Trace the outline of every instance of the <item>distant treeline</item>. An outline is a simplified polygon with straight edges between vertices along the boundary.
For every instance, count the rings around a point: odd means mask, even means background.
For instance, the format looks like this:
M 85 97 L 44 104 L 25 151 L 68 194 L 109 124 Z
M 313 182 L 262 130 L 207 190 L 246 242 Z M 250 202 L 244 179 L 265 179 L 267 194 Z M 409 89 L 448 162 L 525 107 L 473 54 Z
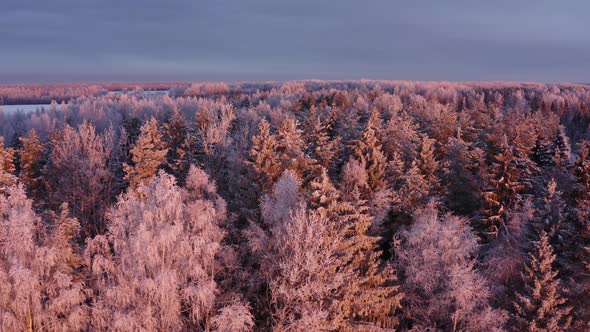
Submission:
M 190 85 L 186 83 L 68 83 L 66 84 L 4 84 L 0 85 L 0 105 L 48 104 L 55 100 L 57 103 L 66 102 L 76 97 L 85 96 L 94 96 L 101 93 L 112 91 L 133 90 L 137 89 L 148 90 L 167 90 Z

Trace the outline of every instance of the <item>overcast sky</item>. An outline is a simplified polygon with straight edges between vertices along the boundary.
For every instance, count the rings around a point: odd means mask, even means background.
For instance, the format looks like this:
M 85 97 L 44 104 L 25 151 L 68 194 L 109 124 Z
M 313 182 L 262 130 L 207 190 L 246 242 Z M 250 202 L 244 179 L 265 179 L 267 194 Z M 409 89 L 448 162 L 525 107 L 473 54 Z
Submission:
M 312 79 L 478 80 L 559 81 L 590 82 L 590 1 L 503 0 L 499 1 L 399 1 L 299 0 L 295 1 L 267 0 L 204 1 L 194 0 L 96 0 L 0 0 L 0 83 L 95 81 L 226 81 Z

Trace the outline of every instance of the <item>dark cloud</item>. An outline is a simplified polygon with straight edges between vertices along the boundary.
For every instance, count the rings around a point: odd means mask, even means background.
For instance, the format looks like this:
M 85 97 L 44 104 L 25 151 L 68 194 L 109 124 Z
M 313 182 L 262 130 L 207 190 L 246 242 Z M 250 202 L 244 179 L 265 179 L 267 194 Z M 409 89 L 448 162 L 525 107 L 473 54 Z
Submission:
M 590 69 L 590 20 L 585 19 L 590 5 L 587 1 L 507 1 L 479 2 L 462 0 L 440 1 L 352 1 L 348 0 L 248 1 L 145 0 L 141 1 L 87 0 L 17 1 L 3 0 L 0 18 L 0 82 L 130 80 L 279 80 L 313 78 L 336 79 L 372 78 L 387 79 L 456 80 L 588 81 Z

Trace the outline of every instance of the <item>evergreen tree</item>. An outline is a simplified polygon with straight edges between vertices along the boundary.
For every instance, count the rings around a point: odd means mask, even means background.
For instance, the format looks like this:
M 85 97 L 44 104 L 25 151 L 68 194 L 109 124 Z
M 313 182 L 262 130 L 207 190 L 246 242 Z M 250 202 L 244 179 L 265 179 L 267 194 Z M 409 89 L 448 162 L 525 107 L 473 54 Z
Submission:
M 578 189 L 575 195 L 579 221 L 582 225 L 590 222 L 590 148 L 590 142 L 584 142 L 580 144 L 579 155 L 574 165 L 574 174 L 577 180 L 578 185 Z
M 275 151 L 277 143 L 276 141 L 276 137 L 270 133 L 270 124 L 264 119 L 258 124 L 259 134 L 253 137 L 252 140 L 253 144 L 250 153 L 250 159 L 248 162 L 254 169 L 256 178 L 261 190 L 266 191 L 270 190 L 278 177 L 281 173 L 280 167 L 278 167 L 278 158 Z
M 43 166 L 44 158 L 43 154 L 45 149 L 37 135 L 36 131 L 34 128 L 29 131 L 28 137 L 21 137 L 22 148 L 19 152 L 20 156 L 20 164 L 21 166 L 20 179 L 27 189 L 27 192 L 33 197 L 40 197 L 42 190 L 41 174 Z
M 77 219 L 70 216 L 68 205 L 65 203 L 60 207 L 59 214 L 51 214 L 54 221 L 53 230 L 49 236 L 48 243 L 49 250 L 43 251 L 46 255 L 43 260 L 53 263 L 43 283 L 48 288 L 43 292 L 50 295 L 46 298 L 47 317 L 50 322 L 44 327 L 49 330 L 66 330 L 79 329 L 78 326 L 86 326 L 89 322 L 89 309 L 87 305 L 89 291 L 84 282 L 84 276 L 81 272 L 82 260 L 80 248 L 78 242 L 81 227 Z
M 4 145 L 4 138 L 0 135 L 0 193 L 5 189 L 2 189 L 15 184 L 17 179 L 14 174 L 16 169 L 15 170 L 14 158 L 15 158 L 13 149 L 9 148 Z
M 568 137 L 566 133 L 564 125 L 559 125 L 558 131 L 553 141 L 553 145 L 555 146 L 555 155 L 554 159 L 557 165 L 565 166 L 569 164 L 569 161 L 571 153 L 571 148 Z
M 523 328 L 529 331 L 563 331 L 568 329 L 573 321 L 570 315 L 572 308 L 565 306 L 566 301 L 560 293 L 560 280 L 557 278 L 558 272 L 553 269 L 553 265 L 555 258 L 552 247 L 549 243 L 549 238 L 547 234 L 543 232 L 535 245 L 534 252 L 530 254 L 530 260 L 522 274 L 522 278 L 525 284 L 524 292 L 517 294 L 517 299 L 514 304 L 516 312 L 516 318 Z
M 408 165 L 416 158 L 416 152 L 418 151 L 421 141 L 420 137 L 418 133 L 419 127 L 415 122 L 413 118 L 405 112 L 401 111 L 397 112 L 393 112 L 391 117 L 387 122 L 383 132 L 383 138 L 384 140 L 383 149 L 389 159 L 393 159 L 393 155 L 397 153 L 405 164 Z
M 308 197 L 307 202 L 308 200 L 309 207 L 317 211 L 322 217 L 331 217 L 332 211 L 338 203 L 339 197 L 339 192 L 332 183 L 329 177 L 326 169 L 322 167 L 322 170 L 320 176 L 312 181 L 309 186 Z
M 582 303 L 588 303 L 588 297 L 590 294 L 590 142 L 585 141 L 580 144 L 579 155 L 574 165 L 574 174 L 576 178 L 578 186 L 575 196 L 575 200 L 577 216 L 577 222 L 574 228 L 575 239 L 570 247 L 570 251 L 576 260 L 582 263 L 582 270 L 577 275 L 581 278 L 580 282 L 583 295 Z M 587 310 L 583 310 L 584 317 L 590 317 L 590 312 Z
M 472 144 L 464 141 L 460 136 L 456 138 L 450 138 L 444 148 L 444 159 L 442 180 L 445 190 L 445 205 L 456 214 L 468 216 L 480 209 L 481 195 L 481 183 L 480 170 L 483 165 L 483 151 Z
M 513 153 L 513 149 L 509 144 L 505 135 L 500 146 L 500 152 L 494 158 L 489 185 L 484 194 L 483 225 L 483 232 L 486 237 L 495 237 L 504 221 L 504 215 L 507 209 L 513 207 L 519 194 L 525 190 L 528 186 L 521 178 L 522 169 Z
M 537 228 L 538 233 L 546 232 L 550 239 L 558 236 L 557 242 L 563 242 L 562 234 L 566 216 L 566 205 L 562 197 L 562 193 L 557 188 L 557 184 L 555 180 L 551 179 L 547 186 L 538 218 L 540 223 Z
M 161 134 L 157 127 L 157 122 L 155 118 L 150 118 L 141 128 L 140 134 L 135 145 L 131 151 L 132 159 L 132 165 L 124 164 L 125 177 L 128 181 L 131 188 L 135 189 L 141 184 L 147 184 L 157 173 L 159 168 L 165 163 L 168 150 L 166 147 Z
M 305 132 L 303 133 L 306 141 L 306 146 L 310 156 L 316 160 L 320 166 L 328 169 L 332 166 L 332 162 L 337 155 L 340 142 L 340 138 L 332 138 L 333 124 L 323 119 L 321 114 L 314 105 L 310 108 L 309 115 L 305 122 Z
M 417 207 L 423 206 L 426 203 L 429 196 L 431 187 L 422 174 L 414 161 L 404 175 L 403 182 L 399 191 L 400 201 L 400 212 L 408 215 Z
M 532 150 L 532 156 L 531 158 L 539 167 L 544 168 L 552 167 L 554 165 L 553 160 L 555 154 L 555 150 L 553 148 L 552 144 L 546 139 L 539 137 L 536 141 L 534 146 Z
M 298 191 L 299 183 L 294 173 L 287 171 L 276 184 L 272 194 L 263 200 L 261 206 L 263 220 L 270 226 L 269 235 L 259 227 L 254 227 L 250 234 L 250 243 L 253 248 L 264 255 L 266 278 L 279 288 L 280 300 L 277 314 L 282 325 L 286 321 L 291 322 L 288 326 L 296 326 L 314 329 L 322 328 L 321 324 L 312 322 L 323 322 L 324 328 L 340 330 L 366 329 L 380 327 L 393 328 L 398 322 L 395 314 L 399 306 L 401 296 L 395 283 L 396 279 L 395 271 L 379 259 L 378 238 L 367 235 L 372 219 L 363 201 L 346 202 L 341 199 L 338 192 L 331 183 L 324 170 L 319 178 L 311 183 L 310 205 L 314 207 L 314 211 L 307 212 Z M 299 255 L 307 252 L 309 264 L 293 266 L 283 263 L 282 268 L 290 267 L 277 275 L 272 272 L 277 258 L 286 262 Z M 286 284 L 299 279 L 301 284 Z M 295 314 L 298 326 L 292 324 Z M 323 260 L 321 264 L 312 264 L 319 259 Z M 287 238 L 282 237 L 285 233 L 293 235 Z M 307 282 L 303 282 L 305 276 L 310 276 Z M 306 312 L 309 317 L 305 317 L 302 310 Z
M 483 253 L 484 259 L 483 264 L 486 276 L 492 285 L 492 294 L 501 307 L 509 310 L 513 310 L 513 305 L 514 289 L 520 285 L 520 275 L 526 260 L 526 253 L 529 248 L 529 241 L 531 234 L 531 227 L 534 223 L 534 214 L 536 210 L 531 199 L 527 199 L 506 212 L 507 227 L 500 229 L 500 235 L 489 244 Z
M 435 159 L 434 150 L 434 146 L 435 140 L 427 137 L 423 137 L 422 144 L 416 160 L 416 165 L 418 168 L 419 172 L 427 182 L 430 188 L 430 193 L 434 193 L 438 191 L 439 185 L 439 180 L 436 174 L 439 168 L 439 162 Z
M 308 157 L 305 153 L 305 142 L 303 138 L 303 131 L 297 127 L 299 126 L 297 121 L 290 117 L 287 117 L 283 122 L 276 135 L 276 141 L 275 152 L 280 162 L 281 168 L 283 171 L 288 169 L 296 172 L 298 176 L 305 180 L 313 173 L 316 171 L 315 161 Z
M 387 164 L 387 159 L 382 150 L 382 145 L 381 140 L 377 136 L 381 126 L 381 120 L 377 110 L 373 110 L 364 131 L 362 133 L 360 139 L 354 142 L 354 155 L 364 166 L 368 176 L 367 183 L 371 191 L 375 191 L 387 188 L 387 182 L 385 176 L 385 172 Z

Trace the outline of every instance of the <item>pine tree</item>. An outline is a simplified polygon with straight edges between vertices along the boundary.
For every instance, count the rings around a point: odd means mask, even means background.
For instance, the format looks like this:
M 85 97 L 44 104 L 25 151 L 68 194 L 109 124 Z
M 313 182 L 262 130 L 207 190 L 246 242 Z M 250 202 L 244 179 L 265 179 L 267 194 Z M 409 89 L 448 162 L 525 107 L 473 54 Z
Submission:
M 338 258 L 337 265 L 340 273 L 350 276 L 348 281 L 337 293 L 338 301 L 333 311 L 342 313 L 344 329 L 364 328 L 368 329 L 372 327 L 395 328 L 399 323 L 397 312 L 401 305 L 402 294 L 397 283 L 397 275 L 392 266 L 381 260 L 379 246 L 382 239 L 376 236 L 371 236 L 369 231 L 374 219 L 369 215 L 368 208 L 361 202 L 342 202 L 334 208 L 332 222 L 336 223 L 336 230 L 340 239 L 336 248 Z
M 465 142 L 460 136 L 456 138 L 450 138 L 444 148 L 444 158 L 442 182 L 444 187 L 445 199 L 445 205 L 456 214 L 468 216 L 479 210 L 481 199 L 481 184 L 482 180 L 479 173 L 483 165 L 483 151 L 469 142 Z
M 407 214 L 409 214 L 417 207 L 422 206 L 427 203 L 431 188 L 429 184 L 421 173 L 415 161 L 414 161 L 404 175 L 403 182 L 399 191 L 399 195 L 401 200 L 400 205 L 400 212 Z
M 269 191 L 278 177 L 281 173 L 280 167 L 278 167 L 278 158 L 275 151 L 277 143 L 276 141 L 276 137 L 270 133 L 270 124 L 264 119 L 258 124 L 259 134 L 253 137 L 252 140 L 253 144 L 250 153 L 250 159 L 248 162 L 255 170 L 257 181 L 262 191 Z
M 577 222 L 574 228 L 575 235 L 575 240 L 570 249 L 570 252 L 574 253 L 574 257 L 581 262 L 585 271 L 578 274 L 583 277 L 582 285 L 584 289 L 585 295 L 590 295 L 590 267 L 590 142 L 585 141 L 580 144 L 579 155 L 574 165 L 574 173 L 578 187 L 575 193 L 575 200 L 577 216 Z
M 41 174 L 43 165 L 44 158 L 43 154 L 45 149 L 38 136 L 34 128 L 29 131 L 28 137 L 21 137 L 22 148 L 19 152 L 20 156 L 20 162 L 21 168 L 20 179 L 26 187 L 29 194 L 33 197 L 37 197 L 41 194 L 42 188 Z
M 541 168 L 548 168 L 554 166 L 553 160 L 555 153 L 555 151 L 552 146 L 551 142 L 550 142 L 542 137 L 539 137 L 536 141 L 534 146 L 532 150 L 532 155 L 531 159 Z
M 50 295 L 46 298 L 47 317 L 50 322 L 44 326 L 49 330 L 74 330 L 89 323 L 89 309 L 86 304 L 89 291 L 85 286 L 83 276 L 80 272 L 82 263 L 81 250 L 77 243 L 81 227 L 77 219 L 70 217 L 68 206 L 64 203 L 61 207 L 58 215 L 53 214 L 54 226 L 49 238 L 48 244 L 49 250 L 45 251 L 46 255 L 44 260 L 53 264 L 43 283 L 47 290 L 43 292 Z
M 582 224 L 590 222 L 590 149 L 590 142 L 582 142 L 580 145 L 579 155 L 574 165 L 574 174 L 578 183 L 578 190 L 575 196 L 578 213 L 578 218 Z
M 309 323 L 321 321 L 326 324 L 324 328 L 342 330 L 376 327 L 394 327 L 398 324 L 395 316 L 401 297 L 395 284 L 396 278 L 395 271 L 381 260 L 378 245 L 380 238 L 367 235 L 373 219 L 363 201 L 343 201 L 324 170 L 318 178 L 310 183 L 311 190 L 307 199 L 314 210 L 306 211 L 299 189 L 300 184 L 295 174 L 288 171 L 278 180 L 272 193 L 263 199 L 261 205 L 262 218 L 269 227 L 269 235 L 260 227 L 254 225 L 249 234 L 251 248 L 265 256 L 263 271 L 268 271 L 267 280 L 273 280 L 281 295 L 278 317 L 281 322 L 292 321 L 290 308 L 300 313 L 305 309 L 309 316 L 296 321 L 298 325 L 288 325 L 317 329 L 323 327 Z M 278 275 L 272 273 L 277 270 L 271 267 L 277 256 L 284 255 L 285 262 L 302 249 L 314 255 L 309 258 L 310 265 L 292 266 Z M 290 280 L 308 272 L 315 277 L 306 283 L 287 286 Z M 322 258 L 321 270 L 312 273 L 308 270 L 318 266 L 310 263 Z M 302 294 L 316 294 L 317 298 L 310 304 L 311 298 L 301 298 Z M 280 238 L 284 232 L 291 234 L 288 239 Z
M 569 139 L 565 131 L 565 127 L 563 125 L 559 125 L 558 131 L 553 141 L 553 145 L 555 146 L 555 155 L 554 159 L 557 165 L 566 166 L 569 164 L 570 157 L 571 153 L 571 146 L 569 142 Z
M 561 237 L 562 228 L 566 217 L 566 205 L 562 197 L 562 193 L 557 188 L 557 184 L 555 180 L 551 179 L 548 184 L 546 190 L 542 203 L 542 207 L 539 211 L 539 216 L 538 218 L 540 223 L 537 228 L 539 234 L 543 231 L 547 233 L 550 239 L 554 237 Z M 564 241 L 562 240 L 557 242 Z
M 435 159 L 434 150 L 434 146 L 435 140 L 427 137 L 423 137 L 421 148 L 416 159 L 416 165 L 418 168 L 419 172 L 428 183 L 430 188 L 430 193 L 434 193 L 438 190 L 439 186 L 439 180 L 436 174 L 439 168 L 439 162 Z
M 333 132 L 332 123 L 323 119 L 320 113 L 313 104 L 310 109 L 309 114 L 305 122 L 305 130 L 304 135 L 306 142 L 307 151 L 309 151 L 309 155 L 317 161 L 319 165 L 327 169 L 331 167 L 332 162 L 337 155 L 340 142 L 340 138 L 332 138 L 331 132 Z
M 326 169 L 322 167 L 321 175 L 310 183 L 309 188 L 307 202 L 308 200 L 309 207 L 317 211 L 322 217 L 333 217 L 332 212 L 338 203 L 339 197 L 339 192 L 332 183 L 329 177 Z
M 491 179 L 488 187 L 484 194 L 484 207 L 483 230 L 485 237 L 493 237 L 497 236 L 499 229 L 503 223 L 504 215 L 507 209 L 511 208 L 516 201 L 518 195 L 525 190 L 528 186 L 521 178 L 522 169 L 513 153 L 513 149 L 509 144 L 506 136 L 504 136 L 500 148 L 500 152 L 494 157 L 494 161 L 492 166 Z
M 385 176 L 385 172 L 387 164 L 387 159 L 382 150 L 382 145 L 381 140 L 377 137 L 381 124 L 381 120 L 377 110 L 373 110 L 364 131 L 362 133 L 360 139 L 353 142 L 354 146 L 353 150 L 355 158 L 356 158 L 363 164 L 366 169 L 368 177 L 367 182 L 371 191 L 375 191 L 387 188 L 387 182 Z
M 565 306 L 566 300 L 560 293 L 560 280 L 557 278 L 558 272 L 553 269 L 553 265 L 555 258 L 552 247 L 549 243 L 549 237 L 544 231 L 535 245 L 534 252 L 530 254 L 529 262 L 525 268 L 522 278 L 525 284 L 524 292 L 516 294 L 517 300 L 514 304 L 516 312 L 516 319 L 520 323 L 522 328 L 528 331 L 563 331 L 568 329 L 572 322 L 572 318 L 570 317 L 571 307 Z
M 387 163 L 386 174 L 389 183 L 389 187 L 394 190 L 398 190 L 402 182 L 406 169 L 405 165 L 401 157 L 398 153 L 393 153 L 393 154 L 389 162 Z
M 14 174 L 16 169 L 15 168 L 14 160 L 15 158 L 13 149 L 9 148 L 4 145 L 4 138 L 0 135 L 0 193 L 6 188 L 15 184 L 17 179 Z
M 416 153 L 420 145 L 421 141 L 420 137 L 418 133 L 419 128 L 412 117 L 405 112 L 400 111 L 398 112 L 393 112 L 392 116 L 387 122 L 383 132 L 383 138 L 384 140 L 383 149 L 389 159 L 393 159 L 393 156 L 396 152 L 407 166 L 416 158 Z
M 291 117 L 287 117 L 283 122 L 276 135 L 276 147 L 275 152 L 280 162 L 281 168 L 283 171 L 289 169 L 295 171 L 303 180 L 307 180 L 308 176 L 316 171 L 315 161 L 305 154 L 305 142 L 303 138 L 303 131 L 297 127 L 299 127 L 299 123 Z
M 132 159 L 132 165 L 125 164 L 124 169 L 126 173 L 125 177 L 129 182 L 130 187 L 134 189 L 141 184 L 146 184 L 157 174 L 158 170 L 166 161 L 166 156 L 168 152 L 160 132 L 157 127 L 157 120 L 151 117 L 141 128 L 139 137 L 135 145 L 131 151 Z
M 484 259 L 483 263 L 487 279 L 492 283 L 492 292 L 495 299 L 499 302 L 501 307 L 511 310 L 513 307 L 514 288 L 520 284 L 520 275 L 526 260 L 526 253 L 529 248 L 529 244 L 531 225 L 534 224 L 534 214 L 536 211 L 531 198 L 517 204 L 513 209 L 506 212 L 507 227 L 500 230 L 500 236 L 493 240 L 483 253 Z

